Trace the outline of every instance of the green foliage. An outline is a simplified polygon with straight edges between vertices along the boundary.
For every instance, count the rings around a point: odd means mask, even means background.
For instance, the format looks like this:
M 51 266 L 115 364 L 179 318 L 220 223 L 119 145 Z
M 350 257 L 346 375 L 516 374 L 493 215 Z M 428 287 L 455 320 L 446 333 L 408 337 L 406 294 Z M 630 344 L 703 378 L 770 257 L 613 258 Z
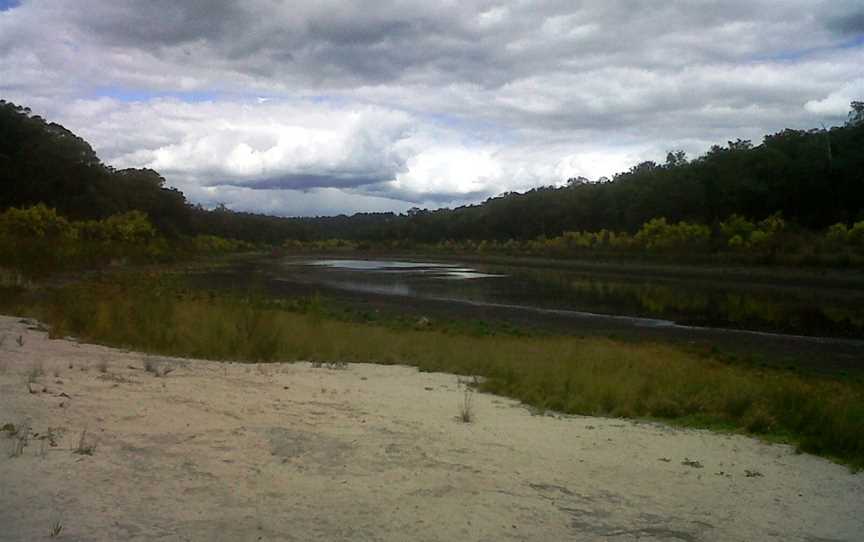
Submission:
M 253 249 L 249 243 L 212 236 L 198 236 L 189 240 L 181 239 L 170 242 L 161 237 L 143 212 L 133 211 L 111 216 L 103 220 L 69 221 L 42 203 L 28 208 L 10 208 L 0 214 L 0 266 L 6 266 L 27 276 L 40 276 L 56 271 L 84 267 L 97 267 L 112 263 L 161 261 L 211 254 Z
M 41 204 L 25 209 L 9 209 L 0 214 L 0 264 L 5 264 L 29 274 L 38 275 L 57 267 L 74 254 L 78 233 L 77 228 L 54 210 Z
M 636 235 L 635 240 L 637 244 L 649 250 L 660 251 L 667 251 L 674 250 L 678 251 L 689 250 L 703 251 L 708 249 L 708 245 L 710 238 L 710 229 L 703 225 L 681 222 L 674 224 L 667 223 L 666 219 L 661 217 L 653 219 L 645 223 Z
M 256 247 L 250 243 L 231 239 L 226 239 L 211 235 L 198 235 L 191 240 L 194 252 L 202 254 L 214 254 L 236 252 L 246 250 L 252 250 Z

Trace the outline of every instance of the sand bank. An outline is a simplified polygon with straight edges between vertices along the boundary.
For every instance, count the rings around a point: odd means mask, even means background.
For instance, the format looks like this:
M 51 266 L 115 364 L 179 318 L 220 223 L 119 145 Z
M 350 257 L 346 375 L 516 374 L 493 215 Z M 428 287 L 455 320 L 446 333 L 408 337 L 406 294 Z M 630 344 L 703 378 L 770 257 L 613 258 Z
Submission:
M 811 541 L 864 539 L 864 476 L 825 460 L 748 438 L 612 419 L 537 415 L 510 399 L 475 393 L 471 424 L 456 420 L 465 388 L 454 375 L 421 373 L 410 367 L 358 364 L 342 369 L 316 368 L 307 363 L 255 365 L 155 357 L 66 340 L 49 340 L 44 332 L 13 317 L 0 317 L 0 423 L 29 428 L 27 445 L 13 458 L 20 437 L 0 432 L 0 540 L 46 540 L 52 523 L 63 525 L 57 540 L 419 540 L 440 541 L 473 540 L 754 540 Z M 75 453 L 85 429 L 84 452 Z M 154 364 L 161 377 L 143 369 Z

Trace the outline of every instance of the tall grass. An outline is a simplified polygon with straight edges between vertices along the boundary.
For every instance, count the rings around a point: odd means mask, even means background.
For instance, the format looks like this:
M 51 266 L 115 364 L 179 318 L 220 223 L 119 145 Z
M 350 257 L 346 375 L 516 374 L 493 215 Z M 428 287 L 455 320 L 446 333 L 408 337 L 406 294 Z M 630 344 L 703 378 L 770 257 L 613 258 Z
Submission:
M 292 311 L 248 298 L 207 295 L 145 281 L 69 287 L 59 291 L 40 316 L 47 319 L 55 336 L 75 335 L 89 340 L 161 354 L 254 362 L 306 360 L 325 362 L 366 362 L 414 365 L 422 370 L 484 376 L 479 389 L 513 397 L 538 408 L 577 414 L 664 419 L 693 426 L 723 428 L 770 436 L 797 444 L 802 450 L 834 458 L 864 468 L 864 386 L 861 382 L 800 375 L 793 372 L 735 365 L 714 357 L 665 344 L 626 343 L 600 338 L 495 336 L 487 337 L 430 330 L 403 329 L 334 320 L 324 316 L 317 299 L 306 312 Z

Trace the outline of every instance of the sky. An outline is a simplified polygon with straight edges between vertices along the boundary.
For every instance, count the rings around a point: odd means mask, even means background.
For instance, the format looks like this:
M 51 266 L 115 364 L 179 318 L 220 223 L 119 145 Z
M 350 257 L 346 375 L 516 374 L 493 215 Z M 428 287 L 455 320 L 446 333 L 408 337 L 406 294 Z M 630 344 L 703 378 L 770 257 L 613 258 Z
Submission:
M 843 124 L 852 100 L 864 100 L 864 3 L 860 0 L 645 0 L 417 1 L 149 0 L 0 0 L 0 97 L 62 124 L 88 141 L 107 165 L 155 169 L 196 204 L 290 216 L 308 216 L 447 207 L 479 202 L 501 193 L 562 184 L 569 178 L 611 176 L 647 159 L 662 162 L 669 150 L 683 150 L 695 158 L 714 144 L 742 138 L 760 142 L 763 135 L 785 128 L 805 129 Z

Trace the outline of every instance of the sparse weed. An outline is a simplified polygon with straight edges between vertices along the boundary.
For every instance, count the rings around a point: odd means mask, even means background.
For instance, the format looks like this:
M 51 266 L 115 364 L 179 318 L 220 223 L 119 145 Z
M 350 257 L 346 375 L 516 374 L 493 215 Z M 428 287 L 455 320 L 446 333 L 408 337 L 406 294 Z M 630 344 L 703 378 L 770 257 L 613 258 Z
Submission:
M 151 373 L 158 376 L 159 368 L 159 364 L 157 360 L 151 356 L 145 356 L 143 362 L 143 367 L 146 372 Z
M 12 458 L 16 458 L 22 456 L 25 448 L 29 444 L 30 432 L 30 428 L 28 423 L 24 423 L 17 427 L 16 431 L 10 434 L 13 438 L 10 446 L 9 457 Z
M 35 362 L 31 367 L 26 373 L 27 383 L 30 384 L 36 383 L 40 377 L 44 376 L 45 373 L 41 363 Z
M 319 361 L 311 361 L 310 364 L 312 368 L 323 368 L 333 370 L 340 370 L 348 368 L 348 363 L 344 361 L 331 361 L 327 362 Z
M 85 428 L 80 435 L 78 443 L 76 447 L 73 451 L 74 454 L 92 456 L 96 449 L 96 443 L 88 441 L 87 436 L 87 431 Z
M 54 520 L 51 524 L 49 528 L 49 537 L 57 537 L 61 532 L 63 528 L 62 522 L 58 519 L 59 520 Z
M 19 347 L 23 347 L 25 341 L 24 340 L 23 335 L 19 335 L 16 341 Z
M 473 402 L 474 396 L 474 390 L 471 388 L 466 386 L 459 405 L 458 416 L 457 415 L 458 420 L 464 423 L 471 423 L 475 418 Z
M 107 373 L 109 369 L 109 365 L 107 359 L 103 357 L 99 361 L 96 366 L 98 371 L 101 373 Z

